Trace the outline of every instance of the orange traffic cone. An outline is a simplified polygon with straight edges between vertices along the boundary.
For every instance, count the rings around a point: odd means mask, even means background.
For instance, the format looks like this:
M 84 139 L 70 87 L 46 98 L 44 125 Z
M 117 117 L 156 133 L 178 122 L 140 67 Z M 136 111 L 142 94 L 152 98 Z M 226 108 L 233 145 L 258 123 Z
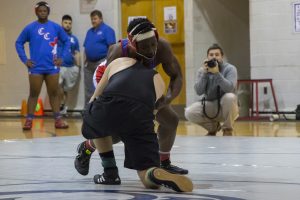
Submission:
M 39 98 L 37 103 L 34 115 L 37 116 L 43 116 L 44 114 L 44 110 L 42 100 L 43 99 Z
M 21 108 L 21 112 L 20 110 L 21 114 L 20 112 L 21 116 L 22 116 L 26 117 L 27 115 L 27 102 L 24 98 L 22 101 Z

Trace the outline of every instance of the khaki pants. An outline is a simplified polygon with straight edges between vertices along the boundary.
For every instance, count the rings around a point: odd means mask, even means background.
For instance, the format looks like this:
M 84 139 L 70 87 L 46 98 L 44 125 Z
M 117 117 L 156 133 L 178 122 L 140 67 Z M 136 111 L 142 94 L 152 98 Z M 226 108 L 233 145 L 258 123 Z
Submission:
M 88 103 L 93 94 L 95 90 L 95 88 L 93 82 L 93 76 L 95 71 L 99 64 L 105 60 L 105 58 L 102 59 L 96 62 L 87 61 L 84 68 L 84 86 L 85 92 L 84 90 L 85 96 L 85 106 Z
M 80 70 L 80 68 L 79 67 L 74 65 L 75 66 L 69 67 L 60 67 L 59 85 L 61 85 L 64 91 L 67 92 L 73 89 L 75 85 L 77 82 L 79 76 Z
M 212 119 L 207 118 L 204 114 L 203 111 L 203 107 L 202 102 L 196 102 L 194 103 L 190 106 L 185 109 L 185 115 L 186 119 L 192 122 L 202 126 L 204 128 L 209 132 L 217 132 L 219 127 L 219 123 L 223 122 L 222 129 L 232 129 L 233 131 L 233 126 L 234 122 L 238 117 L 238 108 L 237 97 L 235 94 L 231 93 L 227 93 L 222 96 L 220 103 L 220 111 L 216 118 Z M 215 117 L 218 111 L 218 101 L 216 100 L 214 101 L 206 101 L 205 105 L 205 109 L 206 113 L 209 117 Z

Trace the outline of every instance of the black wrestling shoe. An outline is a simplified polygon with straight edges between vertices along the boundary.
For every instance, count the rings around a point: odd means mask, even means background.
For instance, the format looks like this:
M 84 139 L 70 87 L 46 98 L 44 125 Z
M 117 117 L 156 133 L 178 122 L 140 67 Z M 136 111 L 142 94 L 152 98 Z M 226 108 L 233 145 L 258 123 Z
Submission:
M 180 192 L 191 192 L 193 189 L 193 184 L 191 180 L 187 177 L 183 175 L 176 174 L 170 173 L 167 171 L 163 169 L 159 168 L 154 168 L 149 172 L 148 177 L 152 182 L 158 185 L 164 186 L 164 187 L 172 189 L 175 191 Z
M 79 174 L 86 176 L 89 172 L 89 166 L 90 160 L 92 153 L 91 151 L 86 148 L 85 147 L 85 142 L 83 142 L 79 144 L 77 148 L 78 155 L 76 157 L 74 163 L 75 168 Z
M 188 170 L 181 168 L 171 164 L 171 162 L 168 158 L 167 160 L 161 161 L 161 163 L 160 167 L 166 170 L 171 173 L 176 174 L 188 174 Z
M 112 185 L 119 185 L 121 184 L 121 180 L 118 174 L 118 169 L 116 168 L 112 168 L 114 169 L 104 169 L 104 173 L 102 174 L 96 174 L 94 177 L 94 182 L 95 184 Z

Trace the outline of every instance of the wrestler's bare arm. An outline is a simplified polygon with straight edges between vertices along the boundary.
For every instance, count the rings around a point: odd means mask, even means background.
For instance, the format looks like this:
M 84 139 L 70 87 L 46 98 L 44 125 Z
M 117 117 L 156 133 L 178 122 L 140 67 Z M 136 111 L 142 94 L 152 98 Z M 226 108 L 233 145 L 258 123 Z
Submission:
M 122 56 L 122 52 L 121 43 L 119 43 L 121 42 L 117 43 L 113 45 L 111 45 L 108 51 L 107 58 L 106 57 L 107 61 L 106 66 L 107 66 L 114 60 L 121 57 Z
M 118 58 L 120 58 L 122 54 L 122 50 L 120 45 L 122 45 L 119 43 L 118 43 L 111 45 L 109 48 L 106 59 L 107 60 L 106 65 L 107 66 L 109 66 L 111 62 Z M 102 92 L 107 84 L 108 83 L 109 75 L 108 76 L 109 71 L 109 67 L 107 67 L 101 79 L 97 85 L 93 95 L 90 100 L 90 102 L 94 100 L 97 97 L 102 94 Z
M 109 73 L 110 69 L 109 65 L 112 61 L 121 56 L 121 53 L 119 57 L 118 54 L 118 52 L 120 48 L 120 44 L 118 43 L 115 44 L 110 46 L 107 55 L 107 60 L 106 65 L 107 67 L 100 81 L 97 85 L 93 95 L 92 96 L 90 100 L 91 103 L 95 98 L 96 98 L 101 95 L 108 82 L 109 77 Z
M 96 97 L 97 97 L 101 95 L 104 89 L 108 83 L 108 81 L 112 75 L 128 68 L 132 66 L 136 63 L 136 60 L 131 58 L 126 57 L 122 57 L 120 58 L 114 59 L 107 67 L 99 83 L 96 88 L 94 93 L 90 100 L 91 103 Z
M 180 65 L 177 59 L 174 55 L 171 48 L 170 44 L 165 40 L 160 38 L 159 43 L 159 48 L 158 57 L 161 64 L 165 72 L 170 78 L 170 83 L 169 83 L 167 92 L 166 97 L 166 102 L 164 103 L 169 103 L 175 98 L 178 96 L 181 90 L 182 86 L 182 74 L 181 70 Z

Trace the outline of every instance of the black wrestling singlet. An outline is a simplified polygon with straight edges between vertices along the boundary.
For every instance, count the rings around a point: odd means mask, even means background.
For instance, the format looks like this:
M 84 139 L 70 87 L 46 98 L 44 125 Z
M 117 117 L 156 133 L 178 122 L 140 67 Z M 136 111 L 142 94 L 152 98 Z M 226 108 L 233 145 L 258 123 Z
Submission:
M 101 137 L 118 135 L 122 138 L 129 134 L 136 133 L 154 133 L 154 116 L 153 112 L 155 107 L 156 95 L 153 77 L 157 73 L 155 70 L 146 67 L 140 63 L 135 63 L 133 66 L 116 73 L 110 77 L 109 81 L 101 96 L 100 96 L 86 107 L 83 118 L 82 134 L 85 138 L 90 139 Z
M 109 80 L 108 84 L 105 88 L 103 92 L 103 96 L 121 96 L 136 100 L 143 103 L 147 105 L 151 110 L 154 109 L 154 105 L 156 100 L 155 86 L 153 80 L 154 75 L 157 73 L 155 70 L 145 67 L 141 63 L 137 62 L 133 66 L 126 69 L 113 75 Z

